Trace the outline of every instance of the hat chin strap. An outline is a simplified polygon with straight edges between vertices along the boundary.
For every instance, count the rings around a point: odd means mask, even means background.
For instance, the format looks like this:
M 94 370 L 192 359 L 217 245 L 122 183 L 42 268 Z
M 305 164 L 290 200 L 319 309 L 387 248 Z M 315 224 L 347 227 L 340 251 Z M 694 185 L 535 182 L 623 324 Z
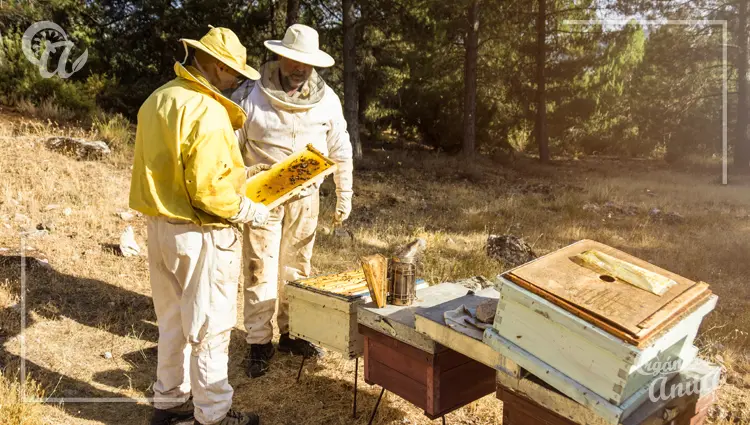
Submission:
M 186 63 L 189 57 L 189 49 L 187 43 L 184 43 L 183 41 L 183 45 L 185 52 L 185 56 L 182 62 L 183 67 L 184 66 L 189 64 Z

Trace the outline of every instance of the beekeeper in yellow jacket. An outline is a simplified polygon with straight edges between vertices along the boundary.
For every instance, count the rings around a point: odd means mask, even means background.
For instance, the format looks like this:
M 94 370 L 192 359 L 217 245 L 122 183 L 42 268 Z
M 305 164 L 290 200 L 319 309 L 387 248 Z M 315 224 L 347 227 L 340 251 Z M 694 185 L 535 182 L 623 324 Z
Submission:
M 182 39 L 187 55 L 185 62 L 174 64 L 176 78 L 154 91 L 139 110 L 129 206 L 148 216 L 148 256 L 153 300 L 159 327 L 157 380 L 154 386 L 155 400 L 151 425 L 165 425 L 194 416 L 197 424 L 258 425 L 258 415 L 231 411 L 233 390 L 228 381 L 228 350 L 231 330 L 236 321 L 236 301 L 240 271 L 240 241 L 231 223 L 264 224 L 269 214 L 265 206 L 254 203 L 239 193 L 248 175 L 256 172 L 245 168 L 233 131 L 243 125 L 246 115 L 238 105 L 222 95 L 221 91 L 237 87 L 240 78 L 257 79 L 261 76 L 246 63 L 246 50 L 233 32 L 225 28 L 212 28 L 202 39 L 198 40 Z
M 334 63 L 333 58 L 319 49 L 318 33 L 310 27 L 296 24 L 288 28 L 283 40 L 266 41 L 265 46 L 280 58 L 262 66 L 260 81 L 243 83 L 231 96 L 247 113 L 248 119 L 237 135 L 246 165 L 273 164 L 311 144 L 338 165 L 334 176 L 337 198 L 335 220 L 340 223 L 349 217 L 352 201 L 352 149 L 340 99 L 317 73 L 313 67 L 331 67 Z M 275 351 L 271 342 L 273 335 L 271 321 L 278 301 L 277 322 L 280 334 L 278 351 L 307 356 L 318 354 L 316 348 L 302 340 L 294 340 L 289 337 L 288 310 L 284 287 L 287 282 L 309 276 L 319 210 L 318 187 L 314 187 L 272 211 L 267 224 L 255 227 L 245 226 L 243 256 L 245 268 L 244 321 L 249 346 L 245 372 L 251 377 L 263 376 Z

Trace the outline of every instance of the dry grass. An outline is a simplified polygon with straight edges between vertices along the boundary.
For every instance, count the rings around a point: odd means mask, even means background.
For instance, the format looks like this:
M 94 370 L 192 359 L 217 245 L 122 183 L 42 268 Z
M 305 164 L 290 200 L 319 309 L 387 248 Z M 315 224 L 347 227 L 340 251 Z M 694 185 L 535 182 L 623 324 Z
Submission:
M 43 411 L 37 405 L 29 403 L 23 403 L 21 400 L 44 397 L 39 385 L 28 379 L 22 386 L 17 376 L 6 376 L 0 371 L 0 418 L 2 418 L 4 423 L 9 423 L 23 425 L 40 425 L 50 423 L 43 416 Z
M 26 99 L 22 99 L 16 103 L 16 107 L 19 112 L 27 116 L 32 116 L 44 121 L 65 122 L 75 119 L 75 114 L 71 111 L 57 105 L 54 98 L 49 98 L 39 103 L 35 103 Z
M 728 187 L 717 186 L 714 170 L 676 171 L 650 161 L 579 160 L 544 167 L 521 159 L 510 169 L 481 159 L 471 164 L 426 154 L 416 159 L 408 154 L 375 152 L 356 166 L 355 211 L 348 225 L 355 237 L 353 242 L 320 234 L 316 249 L 314 271 L 322 273 L 355 267 L 358 254 L 386 253 L 418 236 L 428 240 L 421 276 L 433 283 L 479 274 L 491 276 L 503 270 L 503 265 L 486 258 L 483 247 L 488 233 L 512 233 L 526 238 L 542 254 L 583 238 L 592 238 L 619 248 L 691 278 L 707 281 L 721 298 L 716 312 L 708 317 L 699 341 L 705 355 L 727 367 L 727 378 L 715 424 L 750 423 L 750 340 L 750 288 L 745 283 L 750 271 L 750 183 L 741 180 Z M 28 266 L 26 349 L 28 372 L 47 397 L 149 397 L 154 376 L 156 332 L 145 258 L 119 258 L 111 248 L 127 224 L 134 227 L 138 242 L 145 246 L 145 227 L 142 217 L 126 224 L 115 213 L 126 209 L 129 180 L 129 152 L 103 162 L 78 162 L 46 150 L 38 139 L 59 133 L 93 138 L 90 132 L 73 128 L 63 128 L 15 115 L 0 116 L 0 247 L 18 249 L 21 232 L 31 232 L 26 244 L 49 259 L 50 267 Z M 360 381 L 359 419 L 349 419 L 354 362 L 334 354 L 306 367 L 301 382 L 295 383 L 297 359 L 278 354 L 268 375 L 256 380 L 246 379 L 239 363 L 244 353 L 243 330 L 234 332 L 231 348 L 230 379 L 235 388 L 235 407 L 258 411 L 266 424 L 366 424 L 378 391 Z M 143 404 L 99 404 L 31 405 L 18 403 L 18 371 L 20 354 L 18 297 L 20 293 L 19 261 L 8 252 L 0 252 L 0 359 L 6 373 L 0 380 L 0 404 L 39 424 L 146 424 L 150 408 Z M 501 402 L 488 397 L 447 416 L 451 424 L 500 424 Z M 422 412 L 391 394 L 381 406 L 377 424 L 429 424 Z M 334 196 L 323 197 L 321 227 L 331 222 Z M 654 208 L 683 215 L 683 220 L 673 223 L 648 213 Z M 2 424 L 20 424 L 20 418 L 0 411 Z M 54 228 L 48 235 L 33 233 L 39 223 Z M 584 211 L 584 204 L 615 205 Z

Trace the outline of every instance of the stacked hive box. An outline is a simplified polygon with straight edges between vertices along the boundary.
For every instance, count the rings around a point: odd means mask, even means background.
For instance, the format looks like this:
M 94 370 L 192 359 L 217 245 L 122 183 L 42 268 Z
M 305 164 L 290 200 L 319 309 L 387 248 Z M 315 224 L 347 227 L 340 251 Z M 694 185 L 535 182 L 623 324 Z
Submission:
M 526 397 L 499 387 L 496 396 L 504 402 L 503 417 L 503 425 L 578 425 L 582 423 L 573 421 L 562 416 Z M 705 425 L 709 410 L 716 400 L 716 394 L 712 393 L 692 403 L 692 408 L 686 408 L 677 416 L 673 419 L 666 418 L 663 413 L 654 415 L 637 424 L 638 425 Z
M 610 423 L 616 424 L 633 412 L 647 399 L 649 387 L 656 378 L 670 378 L 695 359 L 696 351 L 693 342 L 703 317 L 715 307 L 716 299 L 705 284 L 695 283 L 609 247 L 592 241 L 581 241 L 502 275 L 497 282 L 501 295 L 493 329 L 486 330 L 484 341 L 500 353 L 574 400 L 595 410 Z M 672 280 L 674 284 L 660 295 L 648 291 L 620 279 L 583 266 L 574 260 L 580 253 L 599 252 Z
M 716 392 L 719 385 L 721 368 L 701 359 L 697 359 L 676 376 L 655 387 L 645 402 L 625 418 L 618 422 L 623 425 L 677 425 L 700 424 L 705 420 L 709 410 L 716 400 Z M 546 384 L 541 379 L 522 370 L 519 374 L 514 375 L 501 371 L 497 372 L 497 397 L 504 402 L 504 424 L 526 424 L 605 425 L 610 423 L 595 413 L 591 408 L 578 403 Z

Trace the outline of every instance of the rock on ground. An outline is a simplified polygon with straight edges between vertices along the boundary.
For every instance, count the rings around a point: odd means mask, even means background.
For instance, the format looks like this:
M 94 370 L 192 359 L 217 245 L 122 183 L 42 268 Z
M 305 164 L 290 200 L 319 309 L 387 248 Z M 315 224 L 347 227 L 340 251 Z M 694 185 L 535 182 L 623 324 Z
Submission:
M 82 139 L 78 139 L 66 137 L 51 137 L 45 141 L 45 145 L 50 149 L 59 152 L 75 156 L 78 160 L 93 160 L 102 158 L 112 153 L 109 147 L 104 141 L 89 141 Z
M 537 257 L 530 246 L 521 238 L 511 235 L 490 235 L 487 241 L 486 252 L 489 257 L 502 262 L 511 267 L 515 267 L 533 260 Z
M 684 216 L 678 213 L 674 212 L 664 212 L 658 208 L 654 208 L 650 210 L 649 214 L 653 219 L 664 222 L 668 224 L 678 224 L 684 221 Z
M 129 221 L 133 220 L 136 216 L 136 214 L 132 212 L 128 211 L 121 211 L 117 213 L 118 217 L 124 221 Z

